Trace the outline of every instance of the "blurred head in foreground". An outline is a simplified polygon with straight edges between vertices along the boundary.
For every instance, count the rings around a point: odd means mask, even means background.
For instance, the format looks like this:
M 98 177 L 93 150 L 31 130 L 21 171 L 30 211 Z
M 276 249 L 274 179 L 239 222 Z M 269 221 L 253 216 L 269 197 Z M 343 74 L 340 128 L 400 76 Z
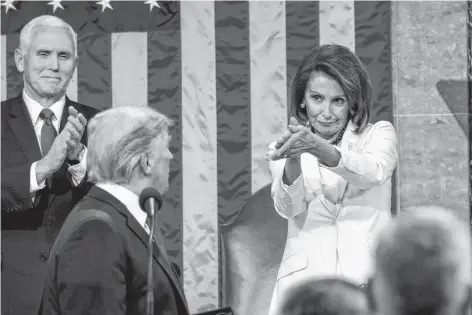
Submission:
M 470 293 L 471 271 L 471 248 L 469 232 L 467 225 L 455 216 L 452 211 L 433 206 L 414 208 L 399 215 L 381 234 L 376 252 L 376 271 L 370 286 L 373 308 L 381 314 L 386 315 L 463 315 L 467 310 Z
M 292 288 L 288 293 L 287 297 L 279 313 L 281 315 L 364 315 L 369 314 L 369 306 L 367 297 L 364 290 L 346 280 L 330 278 L 324 279 L 312 279 Z

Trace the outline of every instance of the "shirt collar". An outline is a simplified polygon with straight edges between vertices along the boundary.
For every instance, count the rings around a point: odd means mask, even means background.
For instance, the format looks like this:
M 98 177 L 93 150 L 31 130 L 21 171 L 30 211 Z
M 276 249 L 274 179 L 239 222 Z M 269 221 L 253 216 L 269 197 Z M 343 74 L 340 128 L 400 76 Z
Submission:
M 140 225 L 144 228 L 146 223 L 147 215 L 141 208 L 139 204 L 139 196 L 130 190 L 120 185 L 110 182 L 100 182 L 96 184 L 96 186 L 108 192 L 125 205 L 129 212 L 133 215 Z
M 23 99 L 25 103 L 33 125 L 35 125 L 38 119 L 41 112 L 44 108 L 41 104 L 34 100 L 27 94 L 25 89 L 23 89 Z M 49 107 L 53 112 L 57 120 L 61 119 L 65 104 L 65 94 L 56 102 Z

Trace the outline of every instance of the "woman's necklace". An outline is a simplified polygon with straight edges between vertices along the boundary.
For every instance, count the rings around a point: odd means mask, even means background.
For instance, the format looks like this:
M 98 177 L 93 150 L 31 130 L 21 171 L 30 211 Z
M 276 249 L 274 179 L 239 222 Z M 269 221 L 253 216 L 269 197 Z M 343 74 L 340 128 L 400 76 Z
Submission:
M 342 138 L 347 127 L 348 123 L 345 124 L 345 125 L 338 134 L 336 138 L 330 143 L 335 146 L 339 144 L 342 139 Z
M 348 122 L 346 122 L 346 124 L 344 126 L 333 141 L 330 142 L 331 145 L 338 145 L 342 139 L 343 136 L 348 124 Z M 316 133 L 313 127 L 311 127 L 312 132 L 315 133 Z

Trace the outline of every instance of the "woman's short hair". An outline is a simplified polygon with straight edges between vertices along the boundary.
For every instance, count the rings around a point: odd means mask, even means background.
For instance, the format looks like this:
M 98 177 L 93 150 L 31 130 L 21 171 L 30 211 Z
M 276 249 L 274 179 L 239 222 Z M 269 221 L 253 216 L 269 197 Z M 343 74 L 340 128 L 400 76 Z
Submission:
M 49 15 L 43 15 L 35 18 L 30 21 L 25 25 L 21 31 L 20 36 L 20 45 L 19 47 L 21 51 L 26 52 L 30 46 L 34 33 L 34 29 L 38 27 L 58 27 L 65 28 L 70 34 L 73 44 L 74 51 L 73 53 L 75 58 L 77 55 L 77 36 L 75 32 L 71 26 L 63 20 L 55 16 Z
M 309 81 L 315 72 L 322 72 L 334 78 L 341 86 L 347 98 L 352 121 L 357 127 L 355 132 L 362 132 L 369 122 L 372 109 L 372 88 L 369 76 L 364 66 L 357 56 L 346 47 L 341 45 L 331 44 L 329 45 L 323 45 L 313 50 L 303 58 L 292 81 L 290 91 L 290 106 L 293 114 L 304 123 L 308 120 L 306 107 L 302 108 L 301 105 L 304 99 L 307 86 Z
M 118 184 L 129 184 L 133 170 L 138 163 L 141 156 L 146 153 L 151 152 L 155 152 L 155 140 L 162 141 L 167 141 L 166 138 L 173 123 L 169 118 L 155 110 L 147 106 L 123 106 L 106 110 L 97 114 L 89 121 L 87 129 L 88 135 L 87 166 L 88 178 L 93 183 L 106 181 Z

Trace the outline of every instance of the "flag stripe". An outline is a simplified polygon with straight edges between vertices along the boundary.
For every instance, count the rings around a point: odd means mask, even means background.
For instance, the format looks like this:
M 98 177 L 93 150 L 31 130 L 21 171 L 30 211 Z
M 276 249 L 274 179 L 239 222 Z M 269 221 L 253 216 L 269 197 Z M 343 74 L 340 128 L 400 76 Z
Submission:
M 111 47 L 112 51 L 111 58 L 112 69 L 111 74 L 112 84 L 113 106 L 134 105 L 147 105 L 148 87 L 147 77 L 148 73 L 147 62 L 147 32 L 128 32 L 124 33 L 111 33 Z
M 370 77 L 372 85 L 372 92 L 373 108 L 371 121 L 374 122 L 381 120 L 385 120 L 394 123 L 393 118 L 392 73 L 391 42 L 391 31 L 390 27 L 391 11 L 391 3 L 383 1 L 355 1 L 355 37 L 356 53 L 365 65 Z M 391 210 L 394 215 L 397 211 L 397 179 L 395 173 L 392 179 L 392 187 Z
M 383 1 L 355 1 L 355 20 L 356 30 L 355 37 L 356 53 L 365 65 L 369 74 L 372 84 L 373 111 L 372 115 L 373 121 L 384 120 L 393 122 L 392 89 L 392 71 L 390 45 L 390 9 L 391 3 Z
M 189 2 L 181 2 L 182 70 L 182 147 L 183 196 L 183 263 L 184 287 L 189 305 L 190 313 L 197 313 L 218 307 L 219 295 L 219 285 L 218 280 L 219 268 L 218 245 L 218 220 L 217 157 L 216 129 L 217 127 L 215 67 L 215 45 L 214 4 L 210 2 Z
M 182 202 L 182 185 L 183 181 L 182 174 L 182 118 L 181 86 L 182 82 L 181 67 L 181 38 L 180 23 L 176 29 L 148 32 L 148 101 L 150 106 L 171 118 L 175 124 L 170 133 L 172 138 L 169 146 L 173 156 L 169 177 L 169 190 L 164 196 L 164 203 L 160 215 L 162 219 L 165 244 L 172 261 L 176 263 L 183 271 L 182 250 L 183 217 Z M 176 20 L 180 22 L 180 13 Z
M 7 67 L 6 48 L 7 40 L 6 35 L 1 35 L 1 41 L 0 45 L 1 49 L 1 57 L 0 55 L 1 61 L 1 101 L 3 101 L 7 99 Z
M 78 40 L 78 54 L 79 58 L 78 71 L 78 102 L 91 106 L 97 109 L 102 110 L 112 107 L 111 55 L 111 33 L 87 33 L 85 34 L 79 33 Z
M 23 82 L 21 73 L 17 69 L 15 62 L 14 55 L 15 50 L 19 47 L 19 34 L 12 34 L 7 36 L 6 41 L 6 56 L 7 78 L 8 76 L 7 85 L 7 98 L 16 97 L 21 91 L 23 87 Z
M 285 1 L 286 9 L 286 57 L 288 102 L 287 103 L 288 117 L 292 116 L 290 108 L 290 86 L 297 69 L 303 57 L 311 50 L 319 46 L 319 1 Z
M 467 51 L 467 66 L 468 96 L 468 117 L 469 127 L 468 131 L 469 155 L 469 222 L 472 227 L 472 141 L 470 140 L 472 135 L 472 39 L 472 1 L 467 1 L 467 17 L 466 21 L 467 25 L 466 39 Z
M 320 1 L 319 6 L 320 32 L 320 44 L 334 44 L 332 43 L 343 45 L 354 51 L 355 50 L 354 17 L 354 1 Z
M 218 206 L 219 222 L 226 222 L 233 217 L 243 204 L 251 196 L 251 138 L 250 123 L 251 119 L 250 98 L 250 77 L 249 26 L 249 2 L 215 2 L 215 24 L 216 58 L 217 123 L 218 159 Z
M 268 140 L 284 132 L 287 119 L 286 63 L 285 9 L 285 1 L 275 1 L 265 2 L 253 1 L 249 3 L 250 35 L 250 69 L 251 101 L 251 126 L 252 194 L 271 181 L 268 171 L 268 165 L 264 158 L 268 144 Z

